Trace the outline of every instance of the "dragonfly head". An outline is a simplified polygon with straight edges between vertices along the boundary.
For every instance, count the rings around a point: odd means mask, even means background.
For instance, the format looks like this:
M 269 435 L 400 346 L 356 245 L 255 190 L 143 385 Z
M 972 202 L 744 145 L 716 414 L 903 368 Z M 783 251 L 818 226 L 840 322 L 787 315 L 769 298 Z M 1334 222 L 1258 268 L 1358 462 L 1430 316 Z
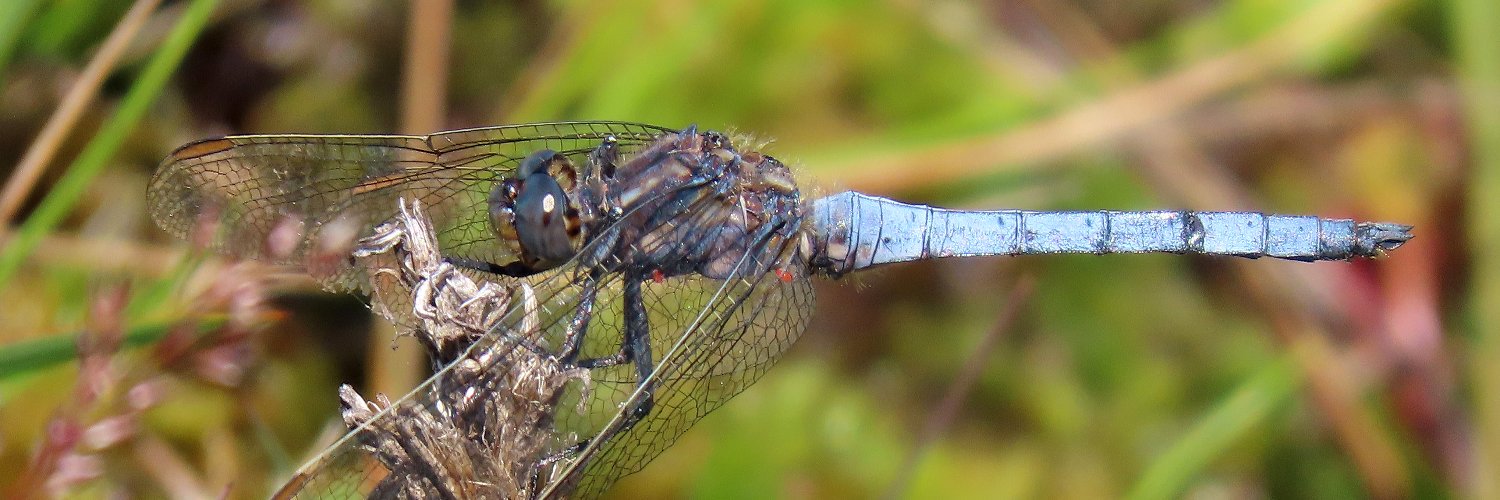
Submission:
M 583 239 L 578 208 L 571 194 L 576 184 L 576 171 L 567 157 L 549 149 L 543 149 L 530 155 L 521 163 L 514 176 L 504 179 L 492 188 L 488 200 L 491 223 L 497 237 L 521 258 L 521 263 L 538 270 L 553 267 L 566 261 L 576 253 Z

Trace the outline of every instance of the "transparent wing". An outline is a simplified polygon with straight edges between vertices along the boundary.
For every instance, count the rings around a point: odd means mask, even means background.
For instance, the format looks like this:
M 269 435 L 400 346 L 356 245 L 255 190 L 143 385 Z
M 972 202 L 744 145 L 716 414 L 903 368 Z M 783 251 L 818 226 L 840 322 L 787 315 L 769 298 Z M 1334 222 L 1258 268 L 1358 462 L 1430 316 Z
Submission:
M 425 136 L 315 135 L 248 135 L 206 140 L 186 145 L 167 157 L 154 175 L 148 193 L 148 208 L 158 226 L 178 237 L 207 237 L 209 246 L 224 254 L 301 267 L 334 289 L 358 290 L 368 281 L 343 262 L 349 248 L 372 227 L 395 216 L 397 197 L 420 201 L 428 208 L 445 251 L 455 256 L 502 264 L 514 260 L 496 241 L 487 218 L 486 196 L 495 182 L 512 173 L 518 162 L 533 152 L 547 147 L 572 156 L 576 165 L 609 134 L 618 138 L 622 153 L 630 153 L 670 129 L 651 125 L 619 122 L 568 122 L 501 126 L 446 132 Z
M 804 331 L 813 309 L 813 294 L 804 272 L 796 276 L 766 272 L 768 266 L 793 248 L 786 238 L 762 238 L 725 280 L 694 275 L 642 280 L 642 299 L 648 320 L 653 370 L 644 392 L 634 364 L 626 363 L 584 370 L 564 366 L 556 357 L 574 325 L 584 324 L 581 358 L 603 358 L 619 352 L 626 335 L 626 272 L 598 273 L 580 259 L 547 273 L 509 282 L 532 299 L 514 302 L 498 326 L 458 358 L 422 385 L 334 446 L 283 491 L 285 497 L 401 496 L 402 488 L 445 490 L 459 497 L 533 496 L 556 483 L 555 493 L 583 497 L 595 497 L 620 477 L 639 470 L 669 446 L 695 422 L 756 381 Z M 724 230 L 725 208 L 708 197 L 661 225 L 669 230 L 641 245 L 683 245 L 703 238 L 703 231 Z M 619 424 L 648 393 L 654 404 L 649 413 L 630 427 Z M 497 424 L 471 425 L 474 415 L 502 415 Z M 537 393 L 538 380 L 560 381 L 557 391 Z M 543 406 L 545 415 L 524 415 Z M 634 270 L 635 280 L 648 270 Z M 594 254 L 592 246 L 578 254 Z
M 755 382 L 805 330 L 815 304 L 811 285 L 806 278 L 785 282 L 768 273 L 753 275 L 738 274 L 726 280 L 689 278 L 645 285 L 654 359 L 653 383 L 647 386 L 654 405 L 646 417 L 627 429 L 611 428 L 611 420 L 622 418 L 642 396 L 632 366 L 621 365 L 593 370 L 593 391 L 580 415 L 558 415 L 560 433 L 594 436 L 593 449 L 587 449 L 554 479 L 569 496 L 596 497 L 621 477 L 640 470 L 703 417 Z

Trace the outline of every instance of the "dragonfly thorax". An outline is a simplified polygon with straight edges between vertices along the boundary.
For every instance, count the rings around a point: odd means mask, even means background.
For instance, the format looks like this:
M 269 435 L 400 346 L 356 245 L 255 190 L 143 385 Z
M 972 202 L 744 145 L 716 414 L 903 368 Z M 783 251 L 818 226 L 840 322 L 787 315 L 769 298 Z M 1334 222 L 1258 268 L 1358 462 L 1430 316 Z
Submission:
M 528 155 L 511 176 L 493 185 L 488 200 L 490 221 L 497 239 L 518 261 L 500 267 L 521 275 L 549 270 L 577 257 L 602 270 L 665 277 L 694 274 L 720 279 L 737 273 L 796 267 L 791 260 L 803 260 L 783 251 L 802 227 L 801 196 L 789 169 L 773 157 L 752 151 L 738 152 L 725 135 L 714 132 L 700 133 L 692 127 L 677 133 L 664 134 L 647 147 L 623 159 L 614 138 L 606 136 L 577 169 L 567 155 L 546 148 Z
M 619 247 L 617 256 L 628 265 L 649 267 L 665 276 L 692 274 L 721 279 L 738 274 L 757 275 L 775 268 L 796 267 L 790 260 L 801 260 L 789 250 L 800 233 L 803 218 L 799 191 L 787 166 L 771 156 L 752 151 L 739 152 L 726 135 L 711 131 L 700 133 L 691 127 L 677 134 L 667 134 L 622 165 L 606 196 L 625 209 L 621 225 L 620 240 L 634 244 Z

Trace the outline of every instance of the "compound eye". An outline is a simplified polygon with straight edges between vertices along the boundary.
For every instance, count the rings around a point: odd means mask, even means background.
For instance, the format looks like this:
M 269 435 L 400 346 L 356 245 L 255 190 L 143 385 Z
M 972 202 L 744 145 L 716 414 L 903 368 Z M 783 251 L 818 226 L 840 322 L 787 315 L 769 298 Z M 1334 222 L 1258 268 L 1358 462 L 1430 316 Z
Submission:
M 547 164 L 545 172 L 566 191 L 571 190 L 576 186 L 577 180 L 577 174 L 571 163 L 566 156 L 557 156 Z
M 516 199 L 519 193 L 520 181 L 513 179 L 507 179 L 494 185 L 488 198 L 489 215 L 492 228 L 502 244 L 514 244 L 518 239 L 515 214 Z
M 545 171 L 554 158 L 558 156 L 556 152 L 550 149 L 542 149 L 531 154 L 522 161 L 517 170 L 516 179 L 525 179 L 532 174 Z
M 574 252 L 573 237 L 577 235 L 578 222 L 576 212 L 570 205 L 565 192 L 555 179 L 544 173 L 533 172 L 522 185 L 514 206 L 515 228 L 524 253 L 545 263 L 558 264 L 570 258 Z

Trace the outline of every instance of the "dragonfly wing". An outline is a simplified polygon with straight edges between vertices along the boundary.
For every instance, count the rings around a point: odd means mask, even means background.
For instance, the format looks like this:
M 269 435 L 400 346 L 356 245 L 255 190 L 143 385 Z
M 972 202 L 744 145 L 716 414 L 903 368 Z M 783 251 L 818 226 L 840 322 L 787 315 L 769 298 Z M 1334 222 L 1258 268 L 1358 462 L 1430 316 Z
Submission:
M 491 127 L 447 132 L 426 136 L 250 135 L 199 141 L 180 148 L 165 159 L 153 177 L 148 194 L 148 209 L 159 226 L 176 236 L 198 238 L 223 254 L 301 267 L 334 289 L 353 290 L 365 288 L 366 278 L 346 264 L 347 250 L 374 226 L 395 216 L 397 197 L 421 201 L 433 219 L 441 243 L 450 255 L 499 264 L 515 258 L 497 242 L 489 226 L 486 198 L 494 183 L 512 173 L 522 158 L 547 147 L 572 156 L 576 165 L 609 134 L 617 137 L 622 152 L 631 152 L 671 129 L 649 125 L 618 122 L 568 122 Z
M 644 294 L 652 328 L 654 409 L 642 420 L 623 432 L 611 425 L 631 404 L 640 384 L 630 363 L 586 370 L 561 365 L 554 355 L 579 311 L 585 275 L 580 266 L 568 266 L 509 283 L 514 301 L 497 325 L 455 360 L 436 360 L 446 366 L 400 400 L 377 412 L 355 399 L 355 410 L 371 413 L 359 420 L 366 421 L 297 475 L 282 493 L 285 498 L 335 498 L 387 494 L 394 488 L 451 489 L 463 497 L 534 495 L 550 483 L 558 483 L 568 496 L 596 497 L 617 479 L 643 468 L 697 421 L 757 380 L 804 331 L 813 309 L 813 293 L 807 278 L 785 281 L 771 274 L 737 274 L 721 281 L 692 275 L 645 282 Z M 623 274 L 611 272 L 599 280 L 586 335 L 585 357 L 618 351 L 623 334 Z M 568 454 L 580 442 L 598 443 L 581 455 Z
M 644 390 L 635 365 L 628 363 L 591 369 L 589 391 L 560 403 L 555 422 L 558 434 L 586 438 L 588 445 L 552 478 L 561 490 L 580 497 L 595 497 L 618 479 L 643 468 L 697 421 L 752 384 L 804 333 L 814 308 L 814 294 L 806 273 L 774 268 L 796 250 L 796 238 L 782 233 L 746 234 L 744 226 L 730 222 L 739 208 L 705 197 L 635 243 L 641 253 L 651 253 L 655 245 L 683 245 L 716 240 L 715 231 L 730 231 L 731 240 L 744 241 L 747 249 L 722 280 L 696 274 L 644 280 L 642 293 L 649 326 L 652 368 Z M 617 273 L 608 276 L 596 298 L 583 349 L 581 359 L 602 358 L 621 351 L 626 336 L 624 279 Z M 648 396 L 651 400 L 649 413 L 631 425 L 624 424 Z M 796 217 L 785 222 L 789 228 L 797 228 Z
M 814 293 L 807 278 L 785 282 L 770 273 L 755 275 L 736 275 L 724 280 L 685 277 L 645 283 L 644 292 L 651 328 L 654 380 L 647 389 L 654 403 L 646 416 L 627 429 L 617 430 L 610 426 L 632 410 L 640 395 L 634 367 L 627 364 L 593 369 L 591 392 L 583 400 L 583 412 L 570 412 L 565 404 L 558 409 L 558 432 L 591 437 L 595 448 L 574 459 L 578 466 L 557 479 L 574 497 L 596 497 L 621 477 L 639 471 L 702 418 L 757 381 L 805 331 L 814 307 Z M 589 330 L 589 343 L 601 343 L 608 335 L 598 334 L 595 328 L 612 332 L 620 328 L 596 323 Z M 606 317 L 616 318 L 619 306 L 605 302 Z M 619 335 L 614 336 L 612 349 L 619 349 Z M 603 352 L 607 346 L 597 345 L 594 352 Z M 609 294 L 610 300 L 618 300 L 619 294 Z
M 524 290 L 528 299 L 511 304 L 503 318 L 457 359 L 438 359 L 446 367 L 386 411 L 353 420 L 365 423 L 297 477 L 288 490 L 319 498 L 325 493 L 388 493 L 388 488 L 440 489 L 451 478 L 456 497 L 486 496 L 501 477 L 519 477 L 527 465 L 538 481 L 522 493 L 529 495 L 551 486 L 554 492 L 585 497 L 596 496 L 620 477 L 642 469 L 698 420 L 755 382 L 805 330 L 813 308 L 813 295 L 805 269 L 782 269 L 798 251 L 800 214 L 754 214 L 772 220 L 747 227 L 748 209 L 699 185 L 684 185 L 681 189 L 704 189 L 703 193 L 671 192 L 662 196 L 697 202 L 657 214 L 649 228 L 626 226 L 633 215 L 627 211 L 617 226 L 605 229 L 565 265 L 534 276 L 495 281 L 510 291 Z M 583 369 L 560 362 L 561 354 L 583 327 L 580 359 L 598 359 L 620 354 L 626 334 L 626 279 L 642 280 L 641 304 L 647 314 L 651 368 L 644 382 L 632 361 Z M 700 255 L 694 250 L 710 247 L 741 257 L 720 270 L 718 257 L 708 261 L 718 279 L 695 274 L 667 275 L 648 266 L 682 264 L 660 260 L 662 255 Z M 552 392 L 508 403 L 521 390 L 539 386 L 511 373 L 530 365 L 563 378 Z M 521 425 L 470 423 L 472 415 L 499 415 L 540 409 L 547 415 Z M 649 395 L 653 408 L 631 426 L 620 424 Z M 520 441 L 526 446 L 501 453 L 491 449 L 497 444 Z M 444 422 L 460 427 L 449 432 L 431 431 Z M 452 443 L 438 447 L 417 444 L 436 440 Z M 443 466 L 408 467 L 412 460 Z

